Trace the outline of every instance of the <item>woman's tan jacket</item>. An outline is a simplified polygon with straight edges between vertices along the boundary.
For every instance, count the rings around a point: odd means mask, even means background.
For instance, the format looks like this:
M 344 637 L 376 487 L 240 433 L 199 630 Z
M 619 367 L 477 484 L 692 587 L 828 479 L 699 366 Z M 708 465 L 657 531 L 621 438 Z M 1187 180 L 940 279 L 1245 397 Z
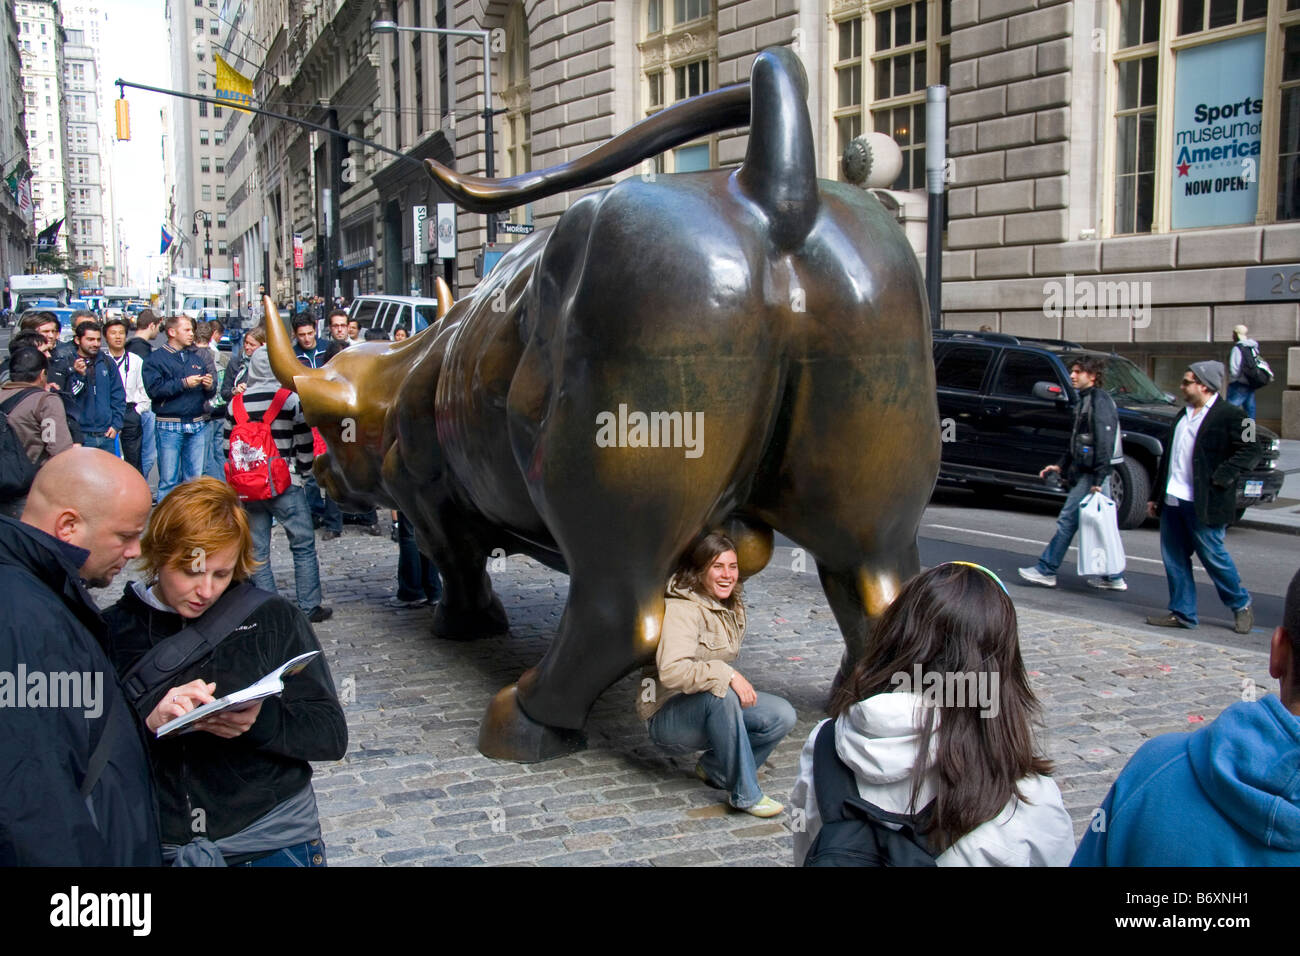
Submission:
M 726 607 L 711 596 L 679 587 L 674 576 L 667 588 L 664 618 L 654 666 L 646 666 L 638 692 L 637 712 L 640 719 L 648 719 L 675 695 L 709 692 L 720 698 L 726 695 L 734 669 L 728 664 L 738 656 L 746 625 L 743 604 L 737 598 L 734 610 Z

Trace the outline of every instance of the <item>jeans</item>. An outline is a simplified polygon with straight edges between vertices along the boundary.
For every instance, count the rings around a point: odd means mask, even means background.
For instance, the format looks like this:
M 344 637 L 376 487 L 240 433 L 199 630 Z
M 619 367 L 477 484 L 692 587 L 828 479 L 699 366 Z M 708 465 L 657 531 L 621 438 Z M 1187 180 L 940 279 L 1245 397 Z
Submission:
M 155 423 L 157 443 L 159 476 L 158 497 L 160 501 L 179 484 L 200 476 L 203 472 L 206 450 L 204 440 L 206 423 L 202 421 L 185 422 L 159 421 Z
M 327 867 L 325 847 L 323 841 L 318 839 L 305 843 L 283 848 L 266 856 L 234 865 L 242 867 Z
M 117 442 L 116 438 L 107 438 L 102 435 L 98 435 L 91 433 L 84 433 L 82 443 L 85 447 L 92 448 L 97 448 L 108 452 L 111 454 L 116 454 Z
M 1255 389 L 1244 383 L 1229 383 L 1226 396 L 1228 402 L 1242 408 L 1246 415 L 1252 419 L 1256 418 L 1256 406 Z
M 1041 573 L 1047 575 L 1055 575 L 1062 562 L 1078 530 L 1079 524 L 1079 506 L 1084 497 L 1088 495 L 1092 486 L 1090 476 L 1083 476 L 1076 480 L 1069 493 L 1058 517 L 1057 530 L 1037 562 L 1036 569 Z M 1110 477 L 1101 485 L 1103 493 L 1109 496 L 1110 490 Z M 1102 578 L 1108 580 L 1121 580 L 1123 575 L 1107 575 Z
M 284 529 L 289 540 L 294 563 L 294 575 L 298 607 L 307 614 L 320 605 L 322 598 L 318 563 L 315 548 L 315 538 L 310 515 L 302 488 L 292 485 L 285 492 L 268 501 L 249 501 L 244 503 L 252 532 L 254 556 L 261 563 L 252 576 L 254 585 L 273 594 L 278 594 L 269 562 L 270 554 L 271 520 L 273 516 Z
M 343 524 L 341 511 L 335 502 L 322 492 L 314 476 L 310 474 L 304 478 L 304 484 L 303 488 L 312 516 L 320 521 L 323 529 L 341 534 Z
M 151 409 L 140 413 L 141 430 L 140 471 L 147 481 L 157 462 L 157 445 L 155 421 L 155 416 Z
M 396 595 L 399 600 L 408 601 L 426 599 L 431 603 L 436 603 L 441 598 L 441 585 L 436 565 L 420 551 L 411 522 L 399 512 L 398 531 L 399 554 L 398 559 L 398 586 Z
M 209 421 L 207 425 L 205 437 L 205 461 L 202 474 L 225 481 L 225 472 L 224 467 L 225 461 L 223 435 L 224 421 Z
M 1169 611 L 1191 625 L 1197 625 L 1197 597 L 1191 559 L 1194 550 L 1213 582 L 1219 597 L 1228 608 L 1235 612 L 1251 604 L 1250 595 L 1242 585 L 1236 567 L 1224 545 L 1225 526 L 1207 527 L 1196 518 L 1194 503 L 1178 500 L 1177 504 L 1166 503 L 1161 513 L 1160 530 L 1161 553 L 1167 577 L 1170 596 Z
M 120 434 L 122 457 L 138 471 L 141 471 L 141 444 L 142 438 L 141 417 L 132 406 L 128 404 Z
M 685 752 L 704 749 L 700 762 L 710 779 L 730 791 L 730 805 L 742 809 L 755 805 L 763 796 L 756 775 L 757 769 L 795 725 L 797 717 L 793 708 L 785 699 L 758 691 L 756 705 L 742 709 L 737 693 L 729 688 L 725 697 L 720 698 L 709 692 L 676 695 L 649 719 L 649 735 L 654 742 L 669 751 Z

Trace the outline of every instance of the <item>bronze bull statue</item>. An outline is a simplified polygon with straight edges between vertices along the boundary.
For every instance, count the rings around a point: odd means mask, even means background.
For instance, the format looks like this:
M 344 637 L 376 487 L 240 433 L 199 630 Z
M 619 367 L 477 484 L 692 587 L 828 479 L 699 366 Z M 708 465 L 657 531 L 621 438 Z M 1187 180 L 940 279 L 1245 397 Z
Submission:
M 743 575 L 766 565 L 776 528 L 812 554 L 852 662 L 863 650 L 869 625 L 919 567 L 916 533 L 939 463 L 938 417 L 925 294 L 917 261 L 900 228 L 873 196 L 849 184 L 817 180 L 803 69 L 792 53 L 778 48 L 756 57 L 749 83 L 703 95 L 653 116 L 576 162 L 503 181 L 463 178 L 433 163 L 429 171 L 461 205 L 479 213 L 499 210 L 599 179 L 708 132 L 750 124 L 748 152 L 739 169 L 629 178 L 573 204 L 554 226 L 520 241 L 478 286 L 428 329 L 400 344 L 368 343 L 352 347 L 317 371 L 299 365 L 268 301 L 270 353 L 278 379 L 294 389 L 330 448 L 314 465 L 321 485 L 345 507 L 398 507 L 413 523 L 420 548 L 436 562 L 446 586 L 432 622 L 435 636 L 461 639 L 505 632 L 508 624 L 485 567 L 495 549 L 525 554 L 570 575 L 570 592 L 558 633 L 540 662 L 495 696 L 482 723 L 478 747 L 487 756 L 533 762 L 579 749 L 588 709 L 607 686 L 654 656 L 662 618 L 665 582 L 679 555 L 701 529 L 722 526 L 738 537 Z

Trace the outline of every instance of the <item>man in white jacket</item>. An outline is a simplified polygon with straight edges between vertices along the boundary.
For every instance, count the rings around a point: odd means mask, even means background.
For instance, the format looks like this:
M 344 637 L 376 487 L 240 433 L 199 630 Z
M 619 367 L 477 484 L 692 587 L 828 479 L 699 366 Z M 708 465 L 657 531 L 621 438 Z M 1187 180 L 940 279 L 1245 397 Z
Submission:
M 142 416 L 150 410 L 151 404 L 142 381 L 143 360 L 136 354 L 126 348 L 127 336 L 127 323 L 121 316 L 108 319 L 103 326 L 103 333 L 109 354 L 115 365 L 124 385 L 126 397 L 126 406 L 120 438 L 122 458 L 143 474 L 142 461 Z

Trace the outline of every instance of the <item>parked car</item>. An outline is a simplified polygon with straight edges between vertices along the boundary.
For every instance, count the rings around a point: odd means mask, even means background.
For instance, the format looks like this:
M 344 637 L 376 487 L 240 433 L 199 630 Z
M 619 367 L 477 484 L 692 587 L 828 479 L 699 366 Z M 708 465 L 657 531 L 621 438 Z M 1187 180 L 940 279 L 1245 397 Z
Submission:
M 408 296 L 372 294 L 359 296 L 352 303 L 349 309 L 349 319 L 357 321 L 362 332 L 369 328 L 381 329 L 391 340 L 396 326 L 403 324 L 411 336 L 437 322 L 437 299 Z
M 1140 526 L 1170 426 L 1180 407 L 1127 358 L 1088 349 L 1075 342 L 1018 337 L 1006 334 L 941 331 L 934 334 L 934 355 L 943 441 L 940 480 L 961 483 L 989 498 L 1014 490 L 1063 497 L 1069 489 L 1051 486 L 1037 475 L 1043 467 L 1059 460 L 1069 445 L 1077 396 L 1067 374 L 1073 359 L 1085 355 L 1101 356 L 1107 361 L 1102 384 L 1118 405 L 1125 460 L 1115 466 L 1112 489 L 1122 529 Z M 1258 425 L 1255 434 L 1266 458 L 1237 483 L 1238 520 L 1250 505 L 1276 500 L 1285 476 L 1276 468 L 1280 445 L 1277 434 Z

